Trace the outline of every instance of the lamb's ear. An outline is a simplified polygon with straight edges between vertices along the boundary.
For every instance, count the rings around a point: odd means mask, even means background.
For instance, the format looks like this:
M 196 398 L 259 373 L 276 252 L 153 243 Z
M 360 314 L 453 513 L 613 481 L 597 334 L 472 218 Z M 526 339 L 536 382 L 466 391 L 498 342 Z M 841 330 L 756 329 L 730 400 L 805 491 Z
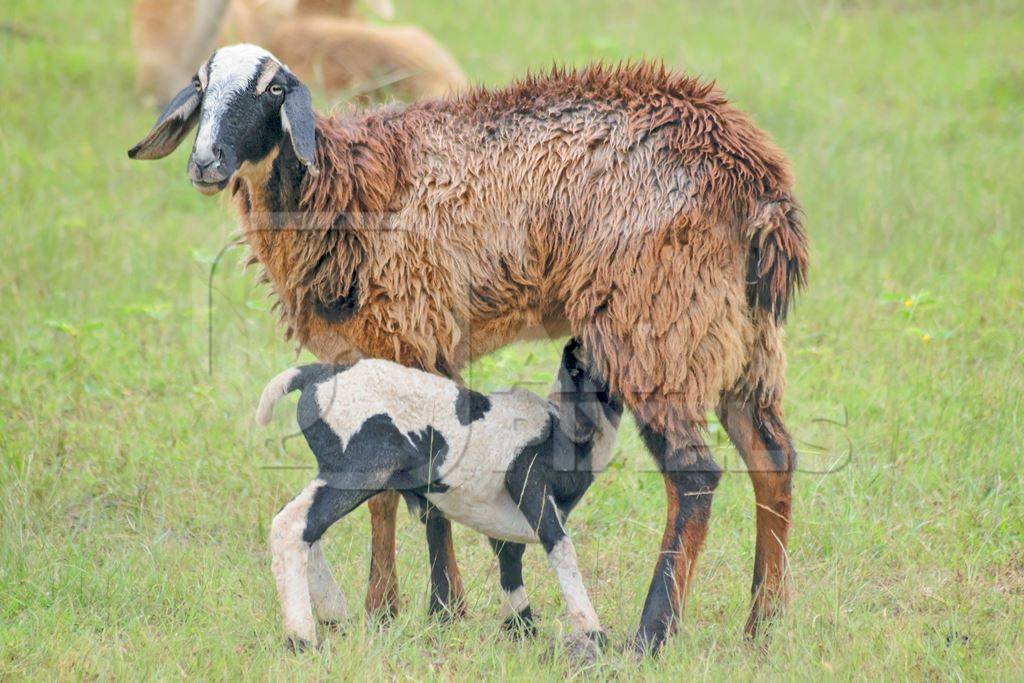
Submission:
M 167 106 L 147 136 L 127 152 L 130 159 L 157 159 L 165 157 L 175 150 L 185 136 L 198 123 L 201 100 L 201 94 L 191 82 L 176 95 Z
M 316 175 L 318 171 L 315 165 L 315 120 L 310 93 L 307 87 L 295 81 L 288 90 L 281 111 L 281 118 L 283 130 L 290 138 L 293 149 L 297 157 L 307 168 L 310 173 Z

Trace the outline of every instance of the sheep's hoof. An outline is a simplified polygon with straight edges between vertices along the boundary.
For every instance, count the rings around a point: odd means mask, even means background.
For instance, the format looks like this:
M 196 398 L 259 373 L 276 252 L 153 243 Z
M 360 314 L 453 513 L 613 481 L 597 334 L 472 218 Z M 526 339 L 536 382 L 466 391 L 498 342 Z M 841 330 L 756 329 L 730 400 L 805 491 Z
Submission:
M 607 644 L 607 637 L 602 631 L 584 633 L 575 633 L 564 638 L 561 644 L 561 649 L 565 659 L 570 666 L 576 669 L 584 668 L 592 666 L 596 663 L 602 649 Z M 553 660 L 558 648 L 556 643 L 549 651 L 545 657 L 545 661 Z
M 316 644 L 310 640 L 293 635 L 290 635 L 285 637 L 285 646 L 287 650 L 294 654 L 302 653 L 315 648 Z
M 515 640 L 519 640 L 536 637 L 537 630 L 531 608 L 528 605 L 525 609 L 515 614 L 510 615 L 503 620 L 501 627 L 503 633 Z
M 443 602 L 432 596 L 428 608 L 428 616 L 442 624 L 448 624 L 465 616 L 466 612 L 465 600 L 457 597 L 448 603 Z

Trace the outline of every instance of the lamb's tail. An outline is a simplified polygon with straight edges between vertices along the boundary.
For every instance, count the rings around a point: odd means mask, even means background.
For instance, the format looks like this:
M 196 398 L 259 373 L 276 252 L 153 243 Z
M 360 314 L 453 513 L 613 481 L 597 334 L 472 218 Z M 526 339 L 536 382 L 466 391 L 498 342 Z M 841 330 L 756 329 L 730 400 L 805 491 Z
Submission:
M 311 364 L 285 370 L 276 376 L 265 386 L 260 399 L 256 414 L 256 420 L 259 425 L 267 425 L 271 421 L 274 408 L 277 402 L 284 396 L 297 390 L 303 389 L 312 382 L 323 377 L 332 368 L 321 364 Z
M 747 232 L 749 243 L 747 275 L 747 298 L 751 307 L 759 307 L 769 313 L 777 324 L 785 320 L 791 298 L 805 285 L 808 265 L 807 238 L 802 223 L 800 206 L 789 197 L 777 200 L 762 202 L 757 205 Z

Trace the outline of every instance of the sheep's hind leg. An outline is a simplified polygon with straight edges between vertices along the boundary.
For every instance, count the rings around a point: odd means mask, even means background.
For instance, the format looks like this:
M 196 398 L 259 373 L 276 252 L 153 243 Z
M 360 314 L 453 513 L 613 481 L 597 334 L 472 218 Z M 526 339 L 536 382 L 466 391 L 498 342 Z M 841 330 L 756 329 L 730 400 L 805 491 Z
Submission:
M 344 490 L 330 487 L 321 479 L 315 479 L 274 517 L 271 528 L 272 571 L 274 575 L 282 611 L 286 642 L 292 649 L 301 650 L 317 644 L 309 577 L 310 547 L 317 542 L 328 527 L 367 499 L 374 491 Z
M 317 619 L 320 623 L 334 628 L 338 627 L 347 619 L 348 613 L 345 599 L 331 572 L 324 556 L 322 539 L 312 544 L 310 548 L 308 562 L 308 580 L 313 609 Z
M 793 472 L 796 462 L 796 453 L 777 406 L 762 408 L 740 399 L 723 397 L 718 410 L 719 419 L 745 462 L 753 485 L 756 505 L 756 543 L 752 587 L 751 611 L 745 627 L 747 637 L 756 637 L 789 603 L 789 585 L 787 548 L 791 519 L 791 493 Z
M 364 605 L 367 614 L 387 619 L 397 614 L 399 607 L 399 597 L 396 566 L 396 526 L 399 495 L 396 491 L 384 491 L 369 499 L 368 506 L 371 518 L 371 558 L 367 592 Z
M 525 589 L 522 574 L 522 558 L 525 548 L 523 544 L 489 538 L 490 545 L 499 562 L 500 582 L 503 594 L 502 609 L 505 614 L 501 629 L 517 638 L 535 636 L 536 627 Z
M 698 435 L 692 435 L 688 446 L 674 447 L 663 436 L 646 425 L 640 425 L 640 433 L 662 472 L 668 500 L 668 514 L 659 557 L 646 599 L 636 640 L 637 653 L 657 653 L 667 638 L 676 630 L 693 577 L 697 559 L 707 533 L 713 493 L 721 476 L 721 470 L 711 457 L 710 452 Z

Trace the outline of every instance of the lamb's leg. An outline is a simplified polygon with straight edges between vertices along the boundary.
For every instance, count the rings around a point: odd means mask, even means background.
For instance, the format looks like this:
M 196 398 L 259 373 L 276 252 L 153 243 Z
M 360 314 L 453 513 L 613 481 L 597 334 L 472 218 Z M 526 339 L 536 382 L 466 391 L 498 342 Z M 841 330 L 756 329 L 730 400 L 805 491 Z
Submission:
M 489 538 L 490 544 L 499 562 L 500 584 L 503 592 L 502 609 L 505 615 L 502 629 L 516 637 L 532 637 L 537 633 L 522 576 L 522 557 L 525 550 L 524 544 L 505 541 Z
M 451 522 L 438 511 L 428 504 L 424 516 L 428 546 L 431 584 L 428 613 L 446 620 L 455 616 L 461 616 L 465 612 L 464 592 L 454 553 Z
M 796 453 L 784 424 L 778 406 L 758 408 L 743 400 L 724 397 L 718 411 L 719 418 L 747 466 L 755 494 L 757 527 L 751 610 L 745 628 L 747 637 L 756 636 L 768 622 L 786 607 L 789 597 L 787 544 L 791 520 L 791 492 L 793 471 L 796 463 Z
M 587 664 L 593 662 L 605 640 L 597 615 L 591 603 L 578 566 L 578 562 L 574 547 L 564 529 L 554 500 L 548 495 L 546 486 L 538 482 L 527 481 L 519 497 L 519 507 L 535 531 L 547 554 L 549 564 L 557 575 L 571 627 L 571 633 L 565 642 L 566 655 L 576 663 Z
M 319 539 L 329 526 L 363 502 L 375 491 L 337 489 L 326 485 L 319 477 L 313 481 L 275 516 L 271 528 L 272 571 L 274 575 L 282 610 L 286 642 L 295 649 L 303 649 L 307 646 L 315 646 L 317 641 L 308 576 L 310 548 Z
M 333 626 L 339 625 L 348 617 L 345 599 L 332 574 L 324 556 L 322 545 L 323 541 L 319 540 L 311 545 L 308 560 L 308 579 L 312 605 L 318 621 L 323 624 Z
M 272 571 L 275 579 L 283 616 L 286 641 L 290 647 L 301 650 L 307 646 L 316 644 L 316 633 L 312 613 L 307 574 L 308 553 L 309 545 L 302 540 L 307 514 L 317 491 L 324 485 L 318 478 L 312 482 L 274 517 L 271 528 Z

